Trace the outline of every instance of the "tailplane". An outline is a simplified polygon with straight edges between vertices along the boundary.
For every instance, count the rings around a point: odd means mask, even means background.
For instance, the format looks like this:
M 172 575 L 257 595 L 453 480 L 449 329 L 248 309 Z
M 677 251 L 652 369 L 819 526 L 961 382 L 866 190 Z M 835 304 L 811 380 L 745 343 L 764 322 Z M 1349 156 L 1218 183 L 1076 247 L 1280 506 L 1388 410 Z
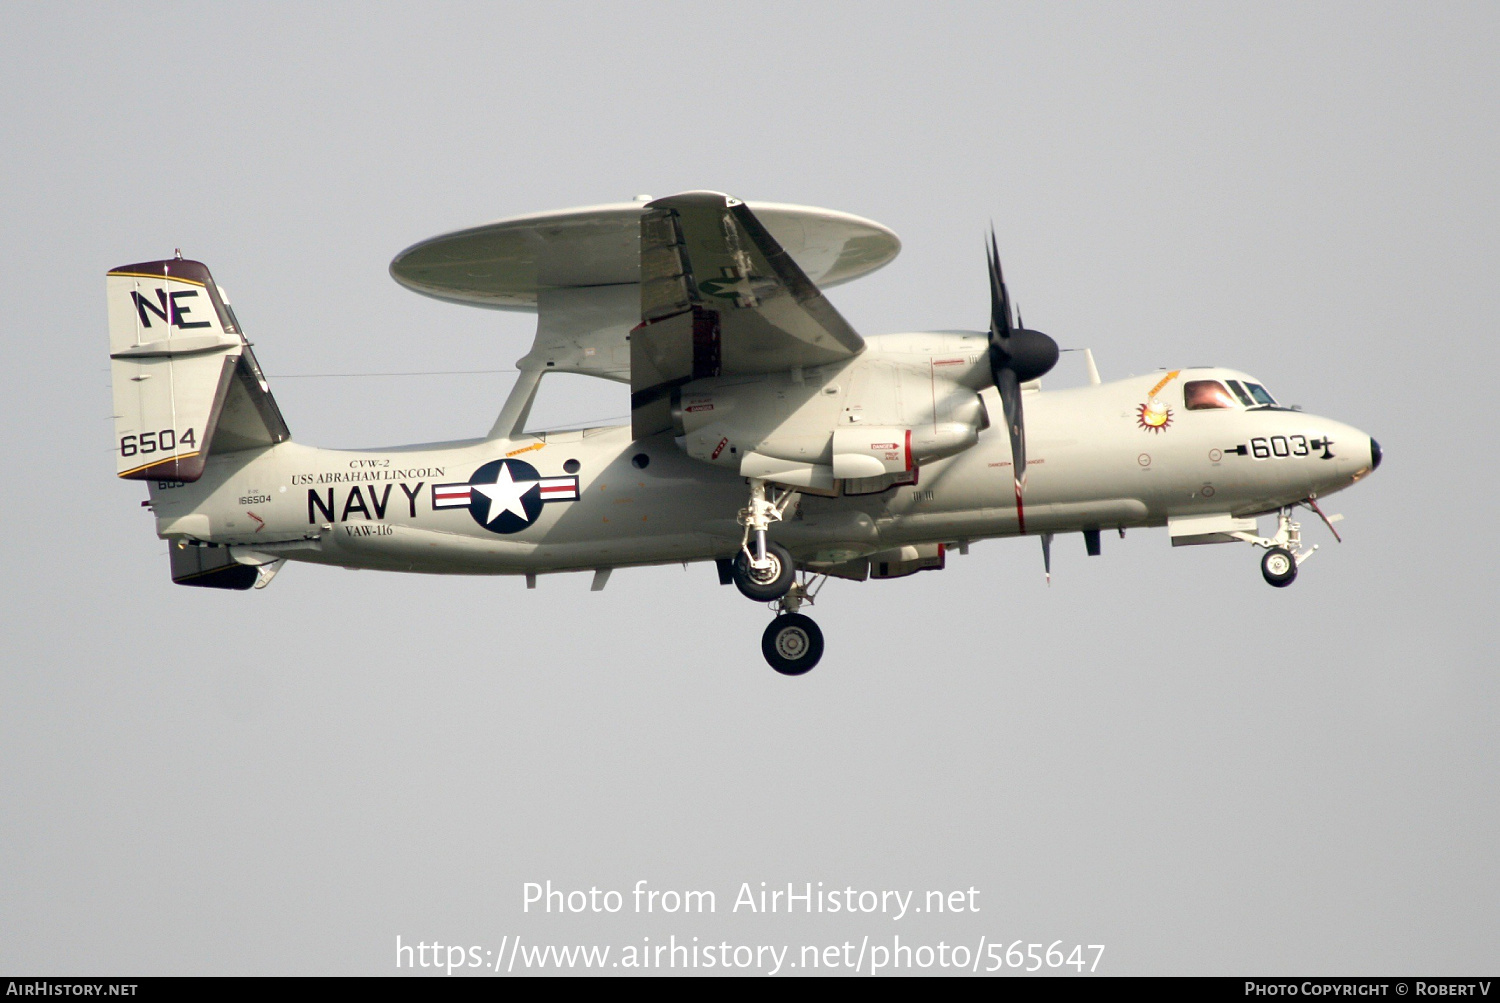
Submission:
M 209 455 L 269 447 L 290 438 L 287 427 L 225 295 L 202 263 L 179 258 L 121 266 L 108 272 L 107 291 L 118 477 L 139 480 L 195 481 L 202 475 Z
M 233 590 L 248 590 L 258 585 L 261 574 L 260 568 L 239 563 L 231 555 L 228 547 L 194 546 L 183 540 L 169 541 L 170 571 L 175 584 Z

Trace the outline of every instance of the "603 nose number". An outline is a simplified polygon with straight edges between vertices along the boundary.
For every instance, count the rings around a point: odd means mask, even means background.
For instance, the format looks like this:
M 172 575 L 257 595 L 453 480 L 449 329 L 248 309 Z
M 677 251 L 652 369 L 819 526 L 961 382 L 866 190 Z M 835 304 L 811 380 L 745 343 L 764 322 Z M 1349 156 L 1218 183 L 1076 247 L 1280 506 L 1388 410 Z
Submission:
M 138 455 L 149 455 L 159 451 L 171 453 L 181 447 L 196 448 L 196 438 L 194 429 L 190 428 L 180 434 L 172 429 L 165 429 L 158 432 L 146 432 L 122 436 L 120 440 L 120 453 L 124 458 Z
M 1247 444 L 1243 443 L 1225 448 L 1222 452 L 1253 457 L 1257 459 L 1317 456 L 1325 461 L 1337 458 L 1332 452 L 1333 440 L 1326 436 L 1309 440 L 1305 435 L 1295 434 L 1290 436 L 1254 437 Z M 1218 449 L 1210 454 L 1211 459 L 1217 460 Z
M 1273 435 L 1268 439 L 1258 436 L 1250 440 L 1250 455 L 1260 461 L 1269 456 L 1306 456 L 1310 451 L 1307 447 L 1307 435 Z

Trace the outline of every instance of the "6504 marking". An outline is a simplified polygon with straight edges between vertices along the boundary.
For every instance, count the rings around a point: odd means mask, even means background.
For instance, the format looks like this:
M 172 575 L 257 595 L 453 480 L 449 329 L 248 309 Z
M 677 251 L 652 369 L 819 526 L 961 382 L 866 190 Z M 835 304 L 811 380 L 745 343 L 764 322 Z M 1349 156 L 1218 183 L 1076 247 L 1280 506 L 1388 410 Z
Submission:
M 170 428 L 155 432 L 145 432 L 137 434 L 128 434 L 121 437 L 119 447 L 121 456 L 150 455 L 157 452 L 171 453 L 180 447 L 197 448 L 197 440 L 194 428 L 189 428 L 180 434 Z

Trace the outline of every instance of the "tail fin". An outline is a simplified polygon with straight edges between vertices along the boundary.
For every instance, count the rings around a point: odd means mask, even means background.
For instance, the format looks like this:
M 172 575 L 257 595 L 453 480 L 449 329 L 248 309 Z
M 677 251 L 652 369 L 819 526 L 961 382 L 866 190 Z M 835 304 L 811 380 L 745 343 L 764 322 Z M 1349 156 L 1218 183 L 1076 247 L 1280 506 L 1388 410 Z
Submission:
M 273 445 L 289 438 L 289 432 L 260 369 L 224 295 L 203 263 L 179 258 L 121 266 L 108 272 L 107 283 L 118 477 L 129 479 L 195 481 L 202 475 L 209 453 L 224 453 Z

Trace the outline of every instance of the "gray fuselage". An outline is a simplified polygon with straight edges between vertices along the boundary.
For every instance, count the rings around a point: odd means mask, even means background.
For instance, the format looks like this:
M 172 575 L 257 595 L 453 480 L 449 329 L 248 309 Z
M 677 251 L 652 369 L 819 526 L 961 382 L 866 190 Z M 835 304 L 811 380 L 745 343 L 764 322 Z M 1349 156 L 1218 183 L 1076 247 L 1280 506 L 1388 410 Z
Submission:
M 689 456 L 689 446 L 669 433 L 633 441 L 629 427 L 615 426 L 376 450 L 321 450 L 290 441 L 265 449 L 212 456 L 196 483 L 150 482 L 159 535 L 235 547 L 236 557 L 277 557 L 350 567 L 428 573 L 530 574 L 724 558 L 739 550 L 743 532 L 735 517 L 746 496 L 746 480 L 736 469 Z M 1181 389 L 1189 380 L 1250 381 L 1233 370 L 1199 368 L 1025 395 L 1028 456 L 1026 486 L 1018 506 L 1007 436 L 998 422 L 980 431 L 974 445 L 919 466 L 916 482 L 861 495 L 803 493 L 791 513 L 770 531 L 800 562 L 830 564 L 914 544 L 952 544 L 1003 536 L 1165 525 L 1170 518 L 1198 515 L 1257 515 L 1347 487 L 1373 469 L 1380 457 L 1369 435 L 1340 422 L 1270 405 L 1188 410 Z M 868 374 L 907 367 L 900 387 L 922 386 L 938 354 L 912 351 L 914 337 L 962 354 L 966 371 L 948 379 L 950 389 L 982 381 L 982 358 L 966 336 L 900 336 L 884 354 L 878 346 L 814 381 L 830 406 L 845 413 Z M 516 487 L 498 502 L 469 485 L 484 467 L 508 459 L 503 476 Z M 988 415 L 1001 414 L 994 389 L 975 387 Z M 936 423 L 939 388 L 933 376 L 930 414 Z M 1147 416 L 1142 407 L 1152 400 L 1171 413 Z

